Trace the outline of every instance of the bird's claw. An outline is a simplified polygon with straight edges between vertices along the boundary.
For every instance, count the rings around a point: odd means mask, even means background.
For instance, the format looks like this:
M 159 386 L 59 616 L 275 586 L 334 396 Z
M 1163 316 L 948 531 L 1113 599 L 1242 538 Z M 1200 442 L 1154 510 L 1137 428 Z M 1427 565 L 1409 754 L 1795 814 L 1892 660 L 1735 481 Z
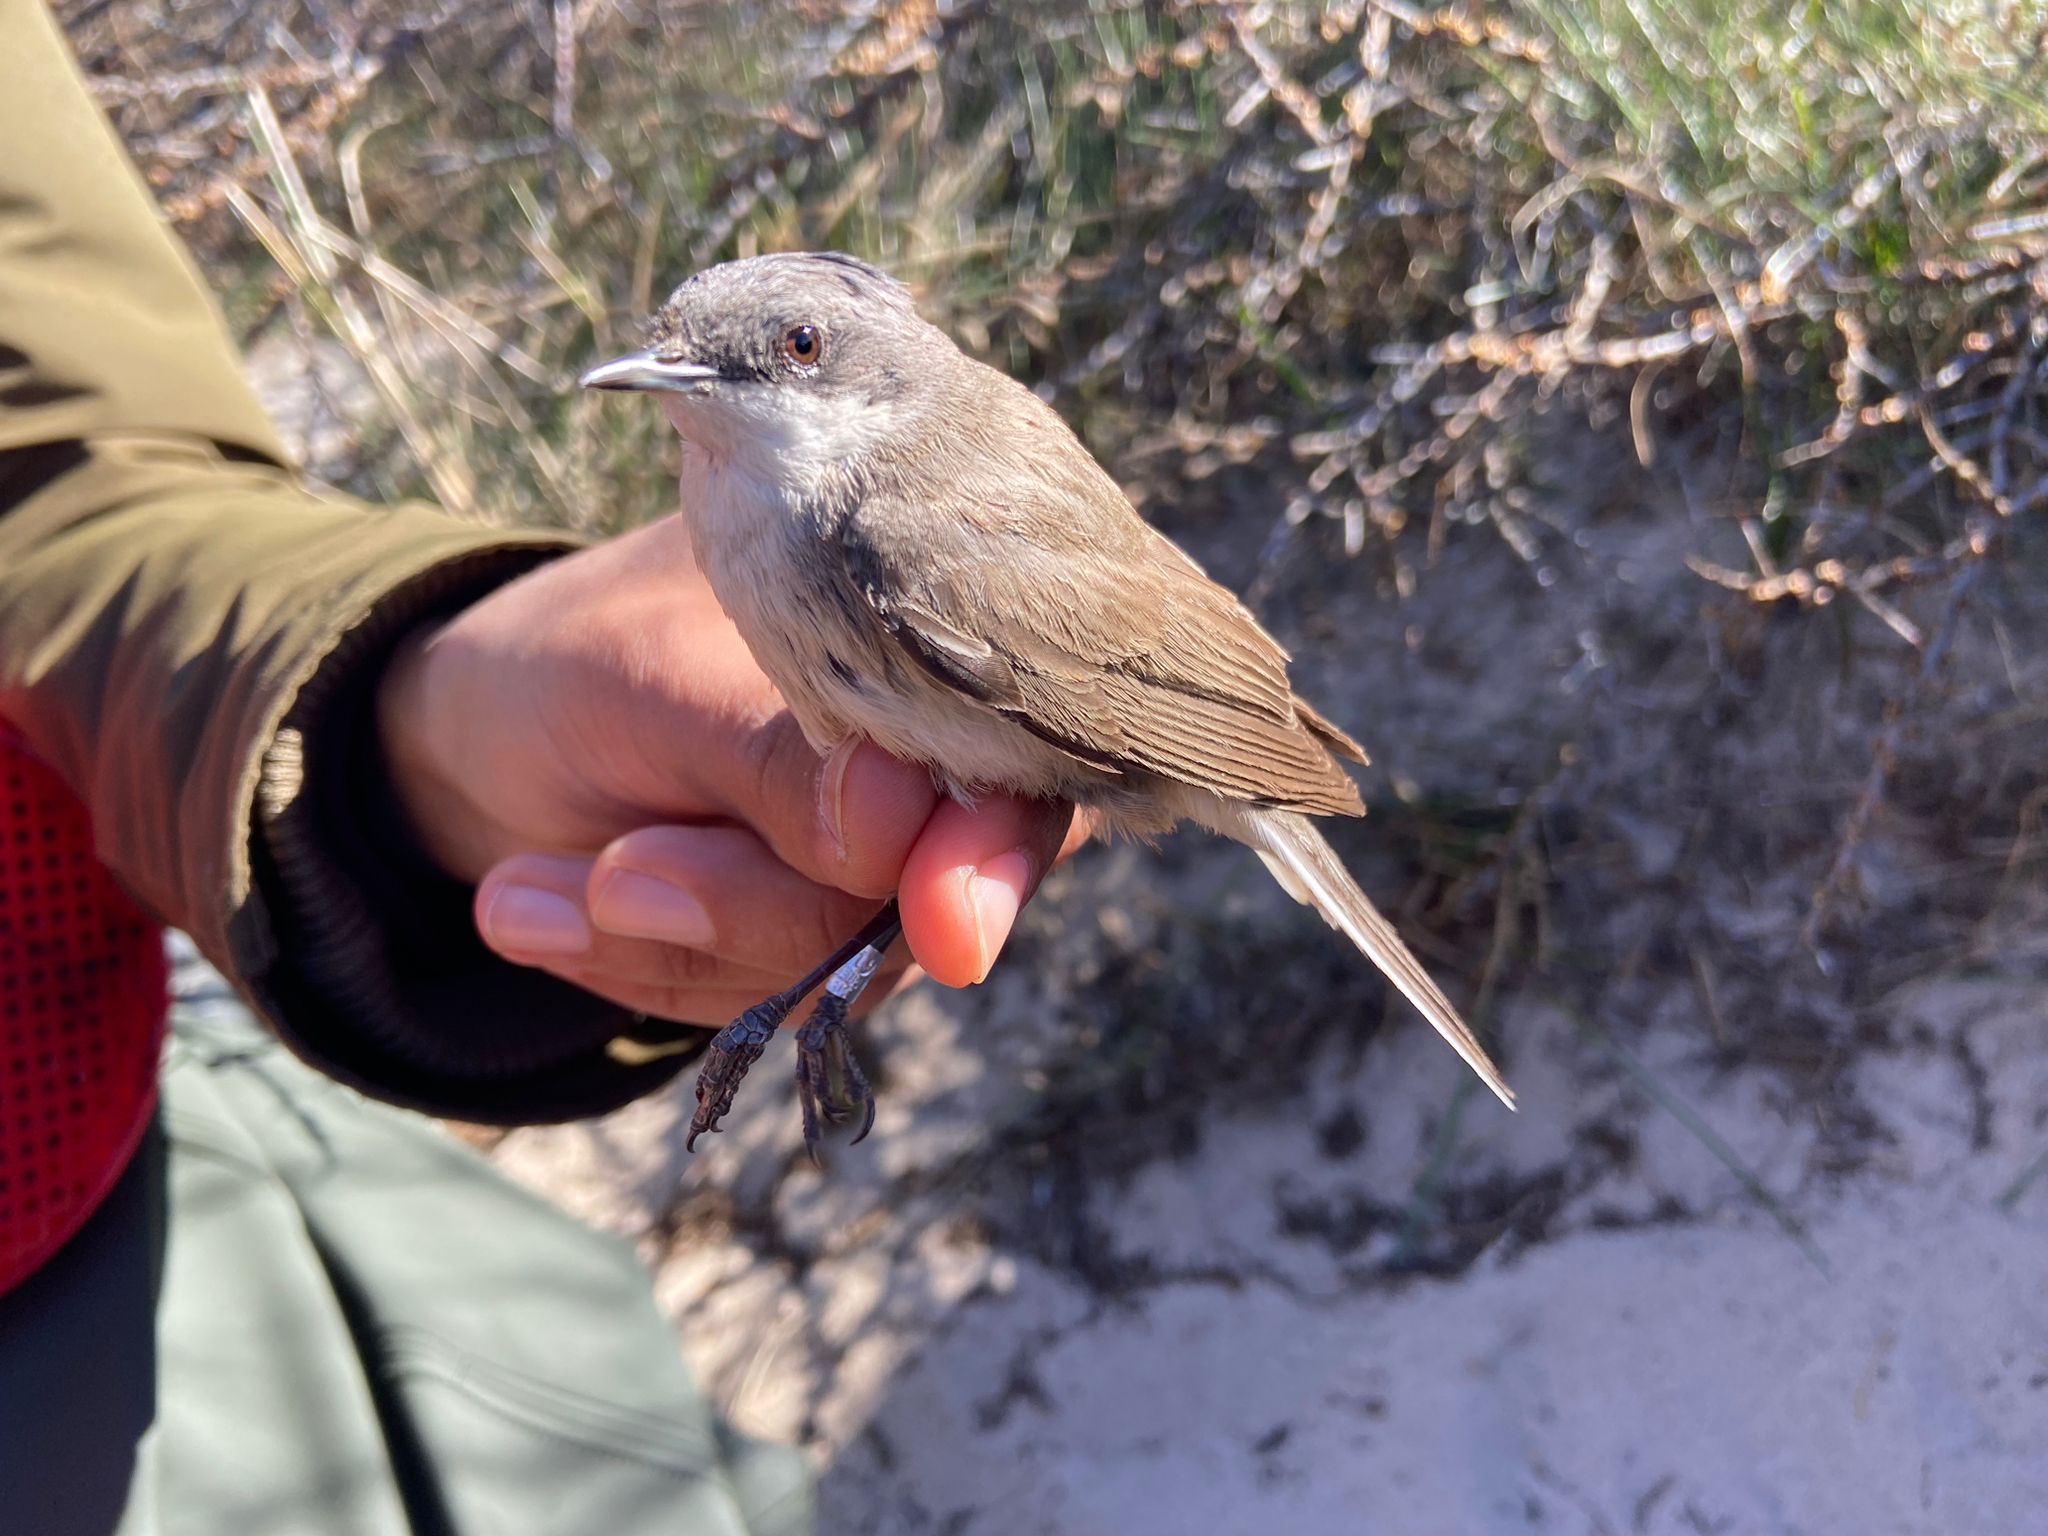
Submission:
M 822 984 L 823 990 L 811 1015 L 797 1032 L 797 1075 L 807 1150 L 816 1163 L 821 1121 L 836 1128 L 860 1120 L 854 1143 L 866 1137 L 876 1118 L 873 1095 L 848 1042 L 845 1025 L 851 1006 L 880 968 L 885 950 L 902 931 L 895 904 L 890 902 L 842 948 L 791 988 L 749 1009 L 714 1037 L 696 1083 L 697 1106 L 686 1139 L 686 1150 L 693 1151 L 699 1135 L 718 1130 L 744 1077 L 798 1001 Z
M 695 1084 L 697 1105 L 685 1142 L 686 1151 L 692 1151 L 700 1134 L 719 1131 L 721 1119 L 730 1112 L 737 1089 L 790 1010 L 788 1006 L 775 998 L 748 1009 L 713 1038 Z
M 809 1018 L 797 1032 L 797 1083 L 801 1102 L 805 1145 L 814 1163 L 818 1162 L 821 1122 L 837 1129 L 859 1118 L 859 1128 L 849 1144 L 858 1144 L 874 1126 L 876 1100 L 854 1053 L 846 1027 L 849 999 L 830 991 L 821 997 Z

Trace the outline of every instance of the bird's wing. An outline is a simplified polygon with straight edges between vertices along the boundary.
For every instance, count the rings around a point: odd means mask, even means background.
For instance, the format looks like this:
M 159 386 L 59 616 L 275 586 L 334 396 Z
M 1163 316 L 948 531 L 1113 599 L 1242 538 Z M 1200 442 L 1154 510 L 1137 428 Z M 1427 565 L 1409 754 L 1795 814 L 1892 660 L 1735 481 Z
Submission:
M 1332 758 L 1332 751 L 1363 760 L 1355 744 L 1292 696 L 1284 652 L 1235 598 L 1128 508 L 1106 477 L 1061 480 L 1025 474 L 991 497 L 986 479 L 972 515 L 938 523 L 932 511 L 874 494 L 838 532 L 845 570 L 887 630 L 926 673 L 1083 761 L 1111 771 L 1154 773 L 1234 799 L 1317 814 L 1361 814 L 1358 791 Z M 1058 504 L 1061 496 L 1096 498 L 1092 517 Z M 1101 485 L 1119 502 L 1104 516 Z

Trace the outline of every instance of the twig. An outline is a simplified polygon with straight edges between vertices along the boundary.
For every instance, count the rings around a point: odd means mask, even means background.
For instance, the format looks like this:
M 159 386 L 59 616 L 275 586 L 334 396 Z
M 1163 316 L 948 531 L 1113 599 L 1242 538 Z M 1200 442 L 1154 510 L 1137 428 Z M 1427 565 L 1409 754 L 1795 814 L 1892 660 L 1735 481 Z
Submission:
M 2016 1209 L 2020 1201 L 2028 1191 L 2044 1174 L 2048 1174 L 2048 1151 L 2044 1151 L 2027 1164 L 2020 1173 L 1995 1202 L 2000 1209 L 2009 1213 Z
M 378 336 L 340 280 L 334 252 L 312 233 L 321 222 L 266 93 L 259 87 L 248 93 L 249 116 L 255 135 L 271 162 L 274 182 L 284 202 L 290 233 L 279 229 L 241 188 L 229 182 L 224 189 L 230 206 L 322 311 L 365 370 L 442 505 L 457 516 L 479 515 L 473 486 L 465 464 L 443 452 L 420 417 L 411 387 L 390 363 Z M 289 250 L 295 259 L 286 262 L 282 253 Z
M 1907 724 L 1920 697 L 1931 687 L 1951 648 L 1963 610 L 1982 572 L 1982 565 L 1973 561 L 1957 571 L 1932 641 L 1923 650 L 1919 667 L 1904 693 L 1888 706 L 1886 724 L 1877 741 L 1865 779 L 1842 832 L 1835 855 L 1814 894 L 1802 931 L 1802 943 L 1819 956 L 1821 934 L 1839 897 L 1853 876 L 1855 858 L 1879 809 Z
M 1825 1255 L 1804 1224 L 1788 1210 L 1711 1125 L 1596 1021 L 1581 1015 L 1581 1026 L 1623 1069 L 1629 1077 L 1700 1142 L 1733 1175 L 1748 1197 L 1766 1212 L 1823 1277 L 1832 1279 L 1832 1269 Z

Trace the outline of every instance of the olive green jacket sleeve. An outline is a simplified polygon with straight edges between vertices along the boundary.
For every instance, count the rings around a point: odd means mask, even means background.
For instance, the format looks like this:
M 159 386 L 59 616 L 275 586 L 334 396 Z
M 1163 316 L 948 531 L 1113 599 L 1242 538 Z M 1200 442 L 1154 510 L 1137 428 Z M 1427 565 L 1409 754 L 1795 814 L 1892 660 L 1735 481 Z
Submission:
M 417 505 L 380 509 L 303 488 L 242 376 L 214 305 L 91 100 L 40 0 L 0 0 L 0 582 L 0 709 L 87 801 L 104 861 L 164 920 L 187 930 L 302 1055 L 364 1089 L 442 1112 L 507 1121 L 593 1113 L 651 1087 L 667 1070 L 619 1068 L 602 1049 L 630 1020 L 586 994 L 495 960 L 475 939 L 465 893 L 413 854 L 381 776 L 372 709 L 376 676 L 398 639 L 567 548 L 562 539 L 481 529 Z

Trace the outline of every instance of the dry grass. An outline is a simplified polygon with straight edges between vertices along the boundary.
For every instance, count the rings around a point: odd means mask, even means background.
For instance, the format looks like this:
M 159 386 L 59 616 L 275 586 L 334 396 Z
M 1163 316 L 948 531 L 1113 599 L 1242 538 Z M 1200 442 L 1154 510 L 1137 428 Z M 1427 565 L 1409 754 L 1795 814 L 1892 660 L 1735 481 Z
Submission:
M 1727 6 L 1696 0 L 1424 10 L 1391 0 L 1311 5 L 1059 0 L 1044 5 L 814 2 L 783 7 L 599 0 L 511 6 L 456 0 L 398 23 L 389 5 L 182 6 L 173 32 L 141 5 L 72 4 L 71 31 L 172 214 L 207 254 L 251 275 L 236 318 L 253 330 L 302 305 L 363 357 L 415 376 L 452 352 L 462 386 L 434 402 L 384 392 L 409 434 L 410 474 L 435 478 L 427 444 L 496 466 L 481 501 L 506 516 L 592 517 L 576 473 L 616 454 L 560 387 L 577 366 L 625 337 L 674 278 L 747 249 L 829 244 L 870 253 L 926 287 L 970 342 L 1058 388 L 1078 408 L 1183 455 L 1287 449 L 1307 472 L 1290 512 L 1396 533 L 1414 508 L 1514 524 L 1512 502 L 1486 483 L 1483 447 L 1533 390 L 1628 396 L 1644 455 L 1706 400 L 1744 399 L 1752 419 L 1751 569 L 1714 573 L 1770 596 L 1863 598 L 1922 573 L 1913 563 L 1861 581 L 1873 558 L 1930 552 L 1873 526 L 1842 528 L 1872 441 L 1898 429 L 1939 477 L 1998 517 L 2048 501 L 2037 419 L 2048 128 L 2040 5 Z
M 1181 0 L 810 0 L 776 7 L 689 0 L 447 0 L 409 11 L 367 0 L 201 0 L 179 7 L 77 0 L 60 6 L 100 91 L 181 229 L 232 287 L 232 317 L 248 336 L 282 325 L 333 335 L 364 369 L 379 405 L 342 470 L 370 494 L 424 491 L 477 516 L 605 529 L 652 515 L 671 497 L 654 413 L 611 410 L 566 388 L 578 368 L 624 344 L 669 283 L 706 262 L 759 249 L 833 245 L 874 256 L 914 282 L 969 346 L 1045 388 L 1142 494 L 1246 463 L 1269 475 L 1268 568 L 1302 540 L 1366 554 L 1406 592 L 1465 524 L 1497 531 L 1542 584 L 1566 531 L 1547 524 L 1526 423 L 1546 404 L 1628 427 L 1639 460 L 1683 488 L 1701 530 L 1686 558 L 1703 582 L 1767 605 L 1849 609 L 1880 643 L 1918 653 L 1812 907 L 1814 934 L 1846 889 L 1917 702 L 1945 687 L 1947 644 L 1982 563 L 2048 501 L 2048 10 L 2039 0 L 1898 0 L 1850 6 L 1746 0 L 1530 0 L 1430 9 L 1398 0 L 1218 4 Z

